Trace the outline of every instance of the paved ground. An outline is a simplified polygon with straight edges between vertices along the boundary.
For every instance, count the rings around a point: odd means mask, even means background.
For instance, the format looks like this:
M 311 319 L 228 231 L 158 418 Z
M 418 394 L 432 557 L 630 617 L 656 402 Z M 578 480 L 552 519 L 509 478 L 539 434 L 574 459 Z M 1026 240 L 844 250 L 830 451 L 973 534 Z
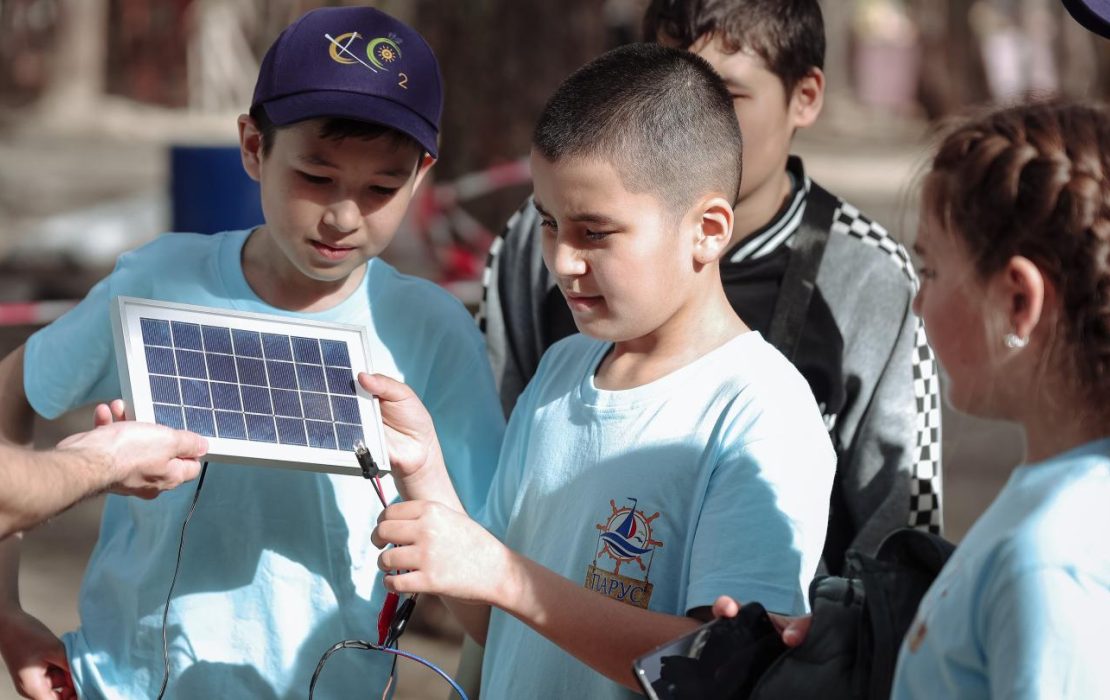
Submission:
M 28 245 L 28 233 L 46 216 L 118 198 L 164 191 L 166 170 L 164 148 L 153 141 L 101 137 L 97 139 L 40 137 L 28 135 L 17 142 L 0 140 L 0 262 Z M 909 184 L 920 165 L 925 140 L 921 128 L 882 121 L 839 130 L 832 127 L 803 139 L 798 148 L 806 156 L 811 174 L 902 234 L 901 226 L 915 215 Z M 85 560 L 95 539 L 100 503 L 93 499 L 27 535 L 21 581 L 25 604 L 57 632 L 76 625 L 76 593 Z M 1018 434 L 1013 429 L 948 413 L 944 424 L 945 505 L 948 536 L 958 540 L 995 494 L 1022 453 Z M 48 261 L 34 253 L 0 279 L 0 301 L 19 299 L 20 290 L 34 289 L 33 270 Z M 445 688 L 425 670 L 408 669 L 397 698 L 445 698 Z M 447 668 L 455 668 L 455 643 L 413 634 L 406 637 L 406 648 L 432 658 Z M 40 427 L 39 442 L 44 446 L 87 425 L 87 416 L 77 414 Z M 78 240 L 44 255 L 59 257 L 75 253 L 96 257 L 91 240 Z M 32 328 L 0 328 L 0 353 L 18 345 Z M 17 696 L 0 681 L 0 700 L 13 700 Z M 78 287 L 86 283 L 75 272 L 69 285 Z M 400 250 L 410 253 L 415 249 L 400 242 Z M 53 280 L 63 287 L 67 280 Z

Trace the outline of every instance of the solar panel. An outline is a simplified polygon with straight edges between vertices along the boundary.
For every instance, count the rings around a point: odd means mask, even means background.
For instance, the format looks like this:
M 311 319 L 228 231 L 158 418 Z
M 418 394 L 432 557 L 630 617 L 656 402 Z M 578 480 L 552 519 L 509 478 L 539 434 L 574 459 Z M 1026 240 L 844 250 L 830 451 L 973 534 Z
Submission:
M 358 326 L 123 297 L 119 297 L 113 309 L 113 328 L 122 392 L 136 419 L 191 430 L 207 437 L 211 461 L 280 466 L 339 473 L 362 474 L 353 452 L 355 444 L 363 441 L 381 468 L 387 468 L 385 444 L 378 403 L 355 382 L 358 371 L 372 372 L 366 330 Z

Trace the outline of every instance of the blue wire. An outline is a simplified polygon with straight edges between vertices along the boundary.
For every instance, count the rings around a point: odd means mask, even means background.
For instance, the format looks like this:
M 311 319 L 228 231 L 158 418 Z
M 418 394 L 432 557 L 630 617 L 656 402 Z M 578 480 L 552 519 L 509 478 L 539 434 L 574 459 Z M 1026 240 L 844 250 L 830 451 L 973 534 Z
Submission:
M 454 691 L 464 700 L 469 699 L 461 687 L 448 674 L 431 662 L 417 655 L 394 648 L 386 647 L 363 640 L 346 640 L 335 644 L 325 652 L 319 661 L 316 669 L 310 681 L 309 692 L 309 700 L 313 699 L 315 687 L 327 661 L 334 653 L 346 648 L 352 648 L 370 651 L 380 651 L 413 660 L 424 665 L 433 671 L 450 684 Z
M 451 685 L 455 692 L 464 700 L 468 700 L 467 696 L 461 687 L 446 673 L 432 662 L 428 660 L 411 653 L 398 649 L 379 647 L 372 645 L 376 650 L 404 657 L 418 662 L 429 668 L 436 673 Z

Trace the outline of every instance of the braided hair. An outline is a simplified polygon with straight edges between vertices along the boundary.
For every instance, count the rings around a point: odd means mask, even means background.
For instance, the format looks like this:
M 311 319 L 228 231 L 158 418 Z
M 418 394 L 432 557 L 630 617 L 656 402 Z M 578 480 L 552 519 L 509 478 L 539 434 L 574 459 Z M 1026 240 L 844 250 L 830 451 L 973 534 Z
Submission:
M 976 270 L 984 279 L 1002 269 L 1013 256 L 1024 256 L 1036 264 L 1057 289 L 1061 303 L 1061 337 L 1077 378 L 1093 397 L 1105 397 L 1110 385 L 1110 115 L 1102 106 L 1052 101 L 1009 107 L 961 125 L 948 134 L 941 145 L 926 179 L 924 204 L 948 230 L 961 238 L 971 252 Z

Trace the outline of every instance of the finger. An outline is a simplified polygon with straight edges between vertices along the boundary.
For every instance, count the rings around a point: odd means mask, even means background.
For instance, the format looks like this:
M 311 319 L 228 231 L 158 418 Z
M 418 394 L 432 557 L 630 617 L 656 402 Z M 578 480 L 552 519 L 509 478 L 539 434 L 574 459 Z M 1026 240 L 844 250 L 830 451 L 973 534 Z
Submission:
M 169 462 L 168 467 L 172 472 L 180 477 L 174 487 L 188 481 L 190 481 L 198 477 L 201 469 L 201 462 L 195 459 L 174 459 Z
M 728 596 L 721 596 L 717 598 L 712 607 L 712 611 L 715 618 L 731 618 L 736 616 L 740 610 L 740 605 L 735 600 Z
M 116 399 L 110 402 L 109 406 L 112 418 L 116 421 L 124 421 L 128 420 L 126 409 L 126 403 L 121 399 Z
M 192 432 L 184 430 L 175 430 L 175 452 L 177 457 L 191 459 L 196 459 L 205 455 L 208 449 L 208 445 L 207 441 L 204 437 Z
M 110 407 L 106 404 L 102 403 L 96 406 L 94 410 L 94 427 L 101 427 L 112 423 L 112 416 Z
M 371 534 L 371 541 L 378 549 L 382 549 L 390 545 L 403 546 L 413 545 L 417 540 L 419 533 L 419 526 L 412 520 L 391 520 L 380 523 Z
M 398 402 L 415 396 L 412 390 L 406 385 L 385 375 L 360 372 L 358 376 L 358 382 L 366 391 L 384 401 L 389 402 Z
M 782 633 L 783 642 L 790 647 L 795 647 L 801 645 L 805 640 L 808 635 L 812 622 L 812 616 L 806 616 L 804 617 L 791 619 L 787 626 Z
M 45 668 L 41 666 L 23 668 L 19 673 L 20 693 L 32 700 L 57 700 L 52 690 L 52 684 Z
M 428 509 L 428 502 L 417 500 L 411 501 L 401 501 L 397 503 L 391 504 L 379 514 L 378 521 L 380 523 L 390 520 L 413 520 L 422 516 Z
M 378 557 L 378 568 L 385 572 L 398 571 L 416 571 L 426 568 L 427 561 L 425 548 L 417 546 L 404 546 L 385 549 Z
M 388 574 L 383 577 L 383 582 L 387 590 L 401 594 L 420 593 L 430 593 L 434 592 L 428 585 L 425 577 L 419 572 L 406 572 L 398 574 Z

